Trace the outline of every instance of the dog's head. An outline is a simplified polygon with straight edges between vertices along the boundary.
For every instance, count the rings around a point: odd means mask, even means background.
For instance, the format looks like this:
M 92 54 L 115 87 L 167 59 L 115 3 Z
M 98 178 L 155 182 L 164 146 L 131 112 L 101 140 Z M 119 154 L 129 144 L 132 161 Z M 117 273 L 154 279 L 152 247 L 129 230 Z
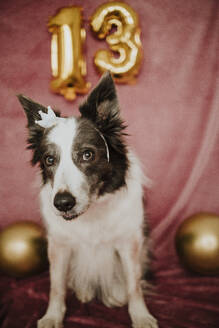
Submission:
M 123 139 L 123 131 L 125 127 L 119 115 L 119 107 L 115 89 L 114 83 L 110 74 L 106 73 L 101 79 L 98 85 L 91 91 L 86 100 L 79 108 L 81 116 L 77 117 L 62 118 L 49 107 L 47 108 L 22 95 L 17 96 L 24 109 L 28 120 L 29 137 L 28 141 L 29 145 L 28 148 L 33 150 L 32 165 L 39 164 L 42 173 L 43 183 L 49 185 L 51 192 L 50 199 L 54 212 L 67 220 L 75 218 L 86 211 L 92 202 L 106 193 L 112 193 L 125 185 L 125 177 L 128 166 L 127 152 Z

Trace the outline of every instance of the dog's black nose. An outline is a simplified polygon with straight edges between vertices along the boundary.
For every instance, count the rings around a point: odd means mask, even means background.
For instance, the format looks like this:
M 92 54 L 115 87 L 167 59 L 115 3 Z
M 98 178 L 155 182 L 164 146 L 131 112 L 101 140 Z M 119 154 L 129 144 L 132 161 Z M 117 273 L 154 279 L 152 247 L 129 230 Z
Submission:
M 69 211 L 75 206 L 76 202 L 75 198 L 68 192 L 66 190 L 65 192 L 61 192 L 57 193 L 54 199 L 54 206 L 60 211 L 66 212 Z

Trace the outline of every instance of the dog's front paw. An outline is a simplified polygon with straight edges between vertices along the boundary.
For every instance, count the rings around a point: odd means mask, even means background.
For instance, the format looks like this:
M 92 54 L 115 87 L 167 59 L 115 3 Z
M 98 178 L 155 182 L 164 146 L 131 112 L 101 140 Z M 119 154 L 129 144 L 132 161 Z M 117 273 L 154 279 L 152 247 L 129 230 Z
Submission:
M 158 324 L 156 319 L 150 314 L 148 313 L 146 316 L 142 317 L 137 317 L 133 319 L 132 323 L 132 327 L 135 328 L 158 328 Z
M 63 322 L 56 318 L 53 318 L 45 316 L 43 317 L 39 320 L 38 320 L 37 324 L 37 328 L 63 328 Z

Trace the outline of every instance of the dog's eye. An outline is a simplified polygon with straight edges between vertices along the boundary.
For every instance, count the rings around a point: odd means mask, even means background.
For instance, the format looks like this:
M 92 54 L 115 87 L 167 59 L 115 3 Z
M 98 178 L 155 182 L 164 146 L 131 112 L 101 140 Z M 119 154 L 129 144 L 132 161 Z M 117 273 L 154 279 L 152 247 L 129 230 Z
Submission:
M 45 158 L 45 163 L 47 166 L 51 166 L 54 165 L 55 161 L 55 157 L 51 155 L 47 155 Z
M 90 161 L 94 159 L 94 152 L 91 150 L 85 150 L 82 155 L 83 162 L 84 161 Z

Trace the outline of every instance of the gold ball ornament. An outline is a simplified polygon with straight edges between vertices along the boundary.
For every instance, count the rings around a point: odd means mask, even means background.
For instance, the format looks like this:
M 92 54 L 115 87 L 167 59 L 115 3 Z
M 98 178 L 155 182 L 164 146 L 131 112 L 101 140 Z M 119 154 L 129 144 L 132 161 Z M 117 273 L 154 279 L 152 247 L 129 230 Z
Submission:
M 25 221 L 20 221 L 12 224 L 3 229 L 0 233 L 0 270 L 5 273 L 11 276 L 16 277 L 25 277 L 44 271 L 48 267 L 47 250 L 47 243 L 44 232 L 43 228 L 39 225 L 33 222 Z
M 219 216 L 213 214 L 205 213 L 199 213 L 188 218 L 181 224 L 177 231 L 175 240 L 176 248 L 178 254 L 180 259 L 185 266 L 195 272 L 206 275 L 212 275 L 219 274 Z

